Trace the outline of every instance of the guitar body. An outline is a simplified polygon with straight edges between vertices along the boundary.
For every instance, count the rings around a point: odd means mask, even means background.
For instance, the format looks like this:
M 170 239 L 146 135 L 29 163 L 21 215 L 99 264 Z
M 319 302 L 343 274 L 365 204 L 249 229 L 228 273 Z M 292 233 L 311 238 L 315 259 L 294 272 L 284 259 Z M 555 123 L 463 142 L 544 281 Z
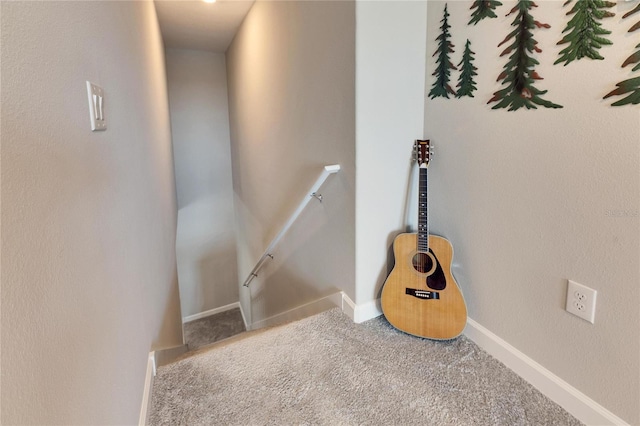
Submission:
M 387 319 L 395 328 L 412 335 L 431 339 L 442 340 L 453 339 L 461 334 L 467 322 L 467 310 L 463 296 L 451 273 L 451 264 L 453 256 L 453 248 L 449 241 L 444 238 L 432 235 L 428 235 L 428 252 L 417 251 L 418 234 L 405 233 L 397 236 L 394 241 L 393 247 L 395 258 L 395 265 L 384 285 L 381 297 L 382 310 Z

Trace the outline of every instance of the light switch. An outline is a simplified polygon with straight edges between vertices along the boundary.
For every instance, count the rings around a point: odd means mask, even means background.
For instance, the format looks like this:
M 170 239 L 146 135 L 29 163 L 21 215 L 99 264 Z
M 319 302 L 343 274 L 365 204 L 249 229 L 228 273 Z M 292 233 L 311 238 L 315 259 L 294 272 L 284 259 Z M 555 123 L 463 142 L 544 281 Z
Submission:
M 89 104 L 91 123 L 91 131 L 97 131 L 106 130 L 106 121 L 104 115 L 104 92 L 102 88 L 88 81 L 86 81 Z

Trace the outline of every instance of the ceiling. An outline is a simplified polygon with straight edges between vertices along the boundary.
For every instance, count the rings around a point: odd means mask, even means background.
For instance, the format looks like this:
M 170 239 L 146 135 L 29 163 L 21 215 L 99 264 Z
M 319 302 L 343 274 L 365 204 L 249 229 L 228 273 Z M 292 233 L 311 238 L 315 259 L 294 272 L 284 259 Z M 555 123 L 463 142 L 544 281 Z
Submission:
M 176 48 L 204 50 L 221 53 L 225 53 L 237 30 L 254 2 L 254 0 L 219 0 L 215 3 L 206 3 L 201 0 L 197 1 L 189 0 L 155 0 L 156 8 L 160 27 L 166 48 Z

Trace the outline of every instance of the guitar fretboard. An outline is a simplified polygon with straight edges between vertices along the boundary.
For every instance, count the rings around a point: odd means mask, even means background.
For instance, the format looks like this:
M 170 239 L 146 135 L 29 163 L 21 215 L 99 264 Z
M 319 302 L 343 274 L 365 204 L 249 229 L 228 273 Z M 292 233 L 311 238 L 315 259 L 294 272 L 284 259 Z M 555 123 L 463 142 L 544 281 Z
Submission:
M 428 243 L 429 237 L 428 221 L 427 180 L 427 169 L 426 164 L 422 164 L 419 169 L 418 206 L 418 251 L 423 252 L 428 252 L 429 248 Z

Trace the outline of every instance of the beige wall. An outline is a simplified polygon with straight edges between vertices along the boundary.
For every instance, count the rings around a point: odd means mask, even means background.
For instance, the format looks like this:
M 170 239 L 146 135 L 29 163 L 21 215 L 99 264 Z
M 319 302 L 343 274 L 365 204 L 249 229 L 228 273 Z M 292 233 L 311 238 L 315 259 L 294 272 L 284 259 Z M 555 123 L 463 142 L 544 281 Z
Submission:
M 257 2 L 249 13 L 227 53 L 234 190 L 238 237 L 239 278 L 242 283 L 265 249 L 314 182 L 325 165 L 340 164 L 343 170 L 330 178 L 322 189 L 324 203 L 312 202 L 275 253 L 276 258 L 251 285 L 251 291 L 241 287 L 240 299 L 246 314 L 257 321 L 327 295 L 340 287 L 355 298 L 354 278 L 355 138 L 355 6 L 353 2 Z
M 235 228 L 234 218 L 226 66 L 224 54 L 193 50 L 166 49 L 167 75 L 178 205 L 178 221 L 176 249 L 180 290 L 181 310 L 184 317 L 227 305 L 238 301 Z
M 621 2 L 614 9 L 618 16 L 605 22 L 614 44 L 601 50 L 606 61 L 581 60 L 565 66 L 553 64 L 561 47 L 556 46 L 567 19 L 561 1 L 539 2 L 533 16 L 552 27 L 534 31 L 540 48 L 538 73 L 545 78 L 535 85 L 549 91 L 544 97 L 565 107 L 559 110 L 493 111 L 486 103 L 500 86 L 496 81 L 506 60 L 499 57 L 498 43 L 509 33 L 512 17 L 503 17 L 514 4 L 508 1 L 498 11 L 499 18 L 481 22 L 475 27 L 468 27 L 470 2 L 448 2 L 455 64 L 459 63 L 465 40 L 470 37 L 478 66 L 477 91 L 474 99 L 426 101 L 425 136 L 436 142 L 436 154 L 430 169 L 431 230 L 449 237 L 456 251 L 453 270 L 467 298 L 469 316 L 631 424 L 640 424 L 639 305 L 640 202 L 639 161 L 640 122 L 638 106 L 613 108 L 601 97 L 631 73 L 619 67 L 638 41 L 625 33 L 631 24 L 618 18 L 634 4 Z M 563 311 L 568 278 L 598 290 L 596 317 L 593 325 Z M 432 86 L 435 61 L 433 53 L 445 2 L 428 2 L 428 35 L 427 90 Z M 609 215 L 610 210 L 631 212 L 622 218 Z M 453 82 L 457 82 L 458 72 L 452 72 Z
M 356 126 L 357 130 L 356 267 L 356 303 L 362 306 L 378 298 L 392 262 L 390 248 L 396 235 L 407 230 L 411 223 L 406 201 L 411 184 L 412 151 L 413 141 L 423 137 L 424 113 L 426 2 L 416 1 L 359 1 L 356 8 L 357 16 Z
M 176 204 L 163 51 L 152 2 L 105 2 L 1 2 L 2 70 L 2 294 L 2 424 L 137 424 L 149 350 L 182 343 L 175 255 Z M 107 131 L 91 133 L 85 79 L 104 87 Z

